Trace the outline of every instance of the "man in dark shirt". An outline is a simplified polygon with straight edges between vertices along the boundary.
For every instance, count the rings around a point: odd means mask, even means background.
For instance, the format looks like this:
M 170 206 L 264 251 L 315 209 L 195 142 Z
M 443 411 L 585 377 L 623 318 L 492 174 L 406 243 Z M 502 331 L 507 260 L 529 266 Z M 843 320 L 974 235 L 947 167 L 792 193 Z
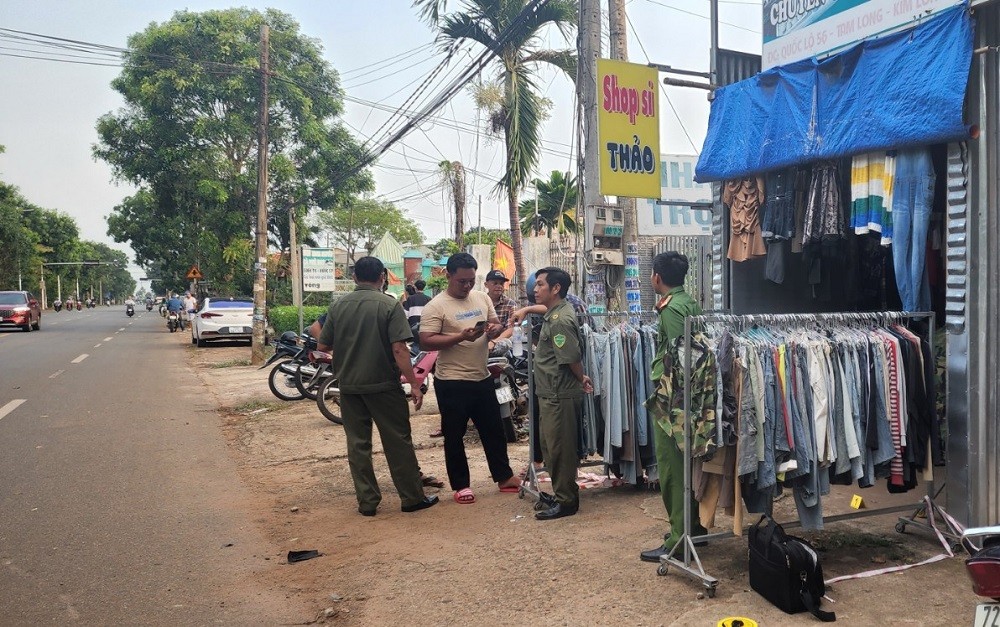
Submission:
M 582 396 L 593 392 L 592 382 L 584 372 L 578 322 L 573 308 L 564 298 L 572 281 L 567 272 L 555 267 L 548 267 L 537 271 L 534 292 L 536 302 L 546 308 L 534 361 L 534 373 L 539 411 L 539 428 L 543 453 L 551 477 L 555 502 L 548 508 L 536 512 L 535 517 L 540 520 L 552 520 L 577 513 L 579 505 L 578 487 L 576 481 L 579 460 L 577 450 L 578 417 L 582 412 Z
M 406 397 L 400 383 L 401 372 L 410 384 L 415 408 L 419 409 L 422 403 L 422 393 L 411 366 L 407 342 L 412 336 L 401 306 L 395 299 L 381 292 L 387 273 L 382 262 L 373 256 L 358 259 L 354 269 L 355 291 L 336 300 L 331 304 L 319 338 L 319 351 L 332 351 L 334 371 L 339 373 L 340 399 L 350 468 L 355 487 L 359 513 L 373 517 L 382 498 L 374 472 L 372 458 L 372 423 L 377 424 L 392 479 L 402 502 L 402 512 L 415 512 L 438 503 L 437 496 L 425 497 L 412 441 Z

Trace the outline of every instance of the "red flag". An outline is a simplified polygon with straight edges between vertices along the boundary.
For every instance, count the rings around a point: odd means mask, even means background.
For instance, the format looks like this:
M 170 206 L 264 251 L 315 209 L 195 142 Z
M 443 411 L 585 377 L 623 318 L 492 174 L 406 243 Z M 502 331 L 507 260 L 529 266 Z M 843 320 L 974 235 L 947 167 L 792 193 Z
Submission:
M 515 273 L 515 269 L 514 252 L 511 246 L 502 240 L 497 240 L 493 262 L 493 269 L 502 271 L 508 278 L 512 278 Z

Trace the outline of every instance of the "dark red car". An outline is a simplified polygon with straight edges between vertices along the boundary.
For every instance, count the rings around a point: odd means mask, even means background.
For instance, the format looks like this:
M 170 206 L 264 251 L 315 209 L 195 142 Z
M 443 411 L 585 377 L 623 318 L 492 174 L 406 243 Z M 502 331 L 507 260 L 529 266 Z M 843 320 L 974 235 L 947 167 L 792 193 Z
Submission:
M 0 327 L 7 326 L 17 326 L 28 332 L 40 329 L 41 310 L 38 302 L 28 291 L 0 291 Z

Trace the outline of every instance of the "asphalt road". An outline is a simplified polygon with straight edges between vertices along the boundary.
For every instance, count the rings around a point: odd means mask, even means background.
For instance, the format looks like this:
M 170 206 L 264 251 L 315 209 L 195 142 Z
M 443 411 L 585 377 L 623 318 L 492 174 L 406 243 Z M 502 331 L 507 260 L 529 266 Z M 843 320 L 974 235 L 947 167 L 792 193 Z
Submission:
M 302 621 L 302 615 L 271 582 L 278 549 L 266 541 L 253 523 L 255 498 L 240 482 L 219 427 L 219 418 L 196 377 L 182 365 L 190 346 L 190 334 L 169 334 L 160 315 L 142 310 L 132 320 L 126 317 L 123 307 L 43 314 L 40 332 L 0 331 L 0 624 L 30 625 L 75 622 L 82 624 L 276 624 Z

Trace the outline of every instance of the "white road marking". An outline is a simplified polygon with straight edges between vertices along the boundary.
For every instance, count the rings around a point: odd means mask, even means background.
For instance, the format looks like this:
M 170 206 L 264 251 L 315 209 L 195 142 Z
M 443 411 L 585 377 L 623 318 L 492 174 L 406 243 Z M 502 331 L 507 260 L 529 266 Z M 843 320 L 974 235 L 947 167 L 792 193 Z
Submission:
M 86 359 L 89 355 L 87 354 L 82 354 L 70 362 L 73 364 L 77 364 L 81 362 Z
M 120 332 L 121 332 L 125 330 L 125 328 L 121 328 L 117 331 Z
M 103 344 L 99 343 L 93 346 L 95 347 L 92 348 L 97 348 L 101 346 Z
M 2 407 L 0 407 L 0 419 L 4 418 L 22 404 L 26 402 L 27 399 L 14 399 Z
M 66 371 L 64 369 L 61 369 L 49 376 L 50 379 L 54 379 Z
M 106 342 L 110 341 L 114 338 L 112 337 L 107 337 L 102 341 Z

